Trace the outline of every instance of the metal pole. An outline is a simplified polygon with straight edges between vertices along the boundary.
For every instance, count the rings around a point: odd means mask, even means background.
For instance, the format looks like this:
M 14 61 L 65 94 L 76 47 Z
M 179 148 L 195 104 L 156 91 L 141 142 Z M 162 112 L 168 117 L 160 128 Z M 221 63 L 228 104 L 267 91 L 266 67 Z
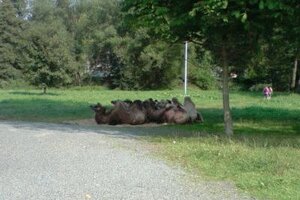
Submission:
M 187 76 L 188 60 L 188 41 L 185 41 L 185 60 L 184 64 L 185 63 L 184 78 L 184 95 L 187 96 Z

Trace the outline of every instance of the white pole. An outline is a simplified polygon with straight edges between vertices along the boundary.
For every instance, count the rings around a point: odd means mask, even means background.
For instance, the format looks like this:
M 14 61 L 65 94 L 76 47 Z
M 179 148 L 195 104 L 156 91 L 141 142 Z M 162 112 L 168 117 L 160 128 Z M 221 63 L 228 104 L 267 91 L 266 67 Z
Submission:
M 184 95 L 187 96 L 187 76 L 188 60 L 188 41 L 185 41 L 185 58 L 184 62 L 185 60 L 184 64 L 185 63 L 184 78 Z

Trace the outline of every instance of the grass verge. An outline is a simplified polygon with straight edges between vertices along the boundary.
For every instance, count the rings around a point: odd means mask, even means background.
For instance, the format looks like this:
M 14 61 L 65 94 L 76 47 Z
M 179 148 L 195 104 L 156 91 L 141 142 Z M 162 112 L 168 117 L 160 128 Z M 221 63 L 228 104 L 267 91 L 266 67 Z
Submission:
M 300 152 L 299 148 L 300 141 L 299 137 L 292 135 L 284 137 L 280 136 L 260 135 L 237 135 L 230 139 L 223 136 L 208 134 L 204 135 L 196 133 L 187 137 L 186 134 L 166 135 L 162 136 L 148 137 L 146 139 L 160 146 L 160 150 L 159 154 L 161 154 L 174 163 L 179 163 L 184 167 L 209 179 L 233 181 L 238 188 L 252 195 L 261 199 L 276 199 L 280 200 L 289 199 L 300 199 L 300 183 L 299 179 L 300 175 Z
M 190 95 L 204 117 L 206 123 L 180 126 L 173 126 L 165 127 L 166 131 L 154 131 L 147 133 L 147 140 L 160 146 L 161 152 L 166 158 L 208 178 L 234 181 L 239 188 L 263 199 L 300 199 L 300 137 L 300 94 L 276 93 L 270 101 L 264 100 L 260 93 L 240 92 L 232 92 L 230 98 L 234 123 L 235 136 L 230 139 L 223 136 L 222 98 L 220 91 L 205 91 L 190 89 Z M 50 89 L 44 96 L 40 90 L 0 90 L 0 120 L 17 120 L 51 122 L 58 122 L 81 119 L 92 118 L 94 113 L 89 109 L 89 105 L 99 102 L 105 105 L 109 105 L 112 99 L 145 99 L 149 98 L 162 99 L 176 97 L 183 99 L 182 90 L 162 91 L 131 91 L 107 90 L 95 87 L 96 88 Z

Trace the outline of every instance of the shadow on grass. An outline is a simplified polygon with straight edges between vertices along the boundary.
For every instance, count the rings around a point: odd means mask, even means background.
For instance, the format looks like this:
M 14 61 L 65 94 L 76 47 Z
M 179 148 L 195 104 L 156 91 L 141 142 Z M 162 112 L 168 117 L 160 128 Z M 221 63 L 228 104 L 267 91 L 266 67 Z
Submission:
M 79 102 L 59 101 L 44 99 L 26 99 L 21 100 L 17 99 L 8 99 L 0 101 L 0 119 L 11 120 L 31 121 L 50 122 L 59 122 L 67 120 L 89 118 L 93 116 L 93 114 L 89 107 L 89 104 L 84 102 Z
M 251 97 L 255 97 L 264 98 L 263 92 L 261 91 L 255 91 L 251 92 L 247 91 L 233 91 L 229 94 L 234 95 L 239 95 Z M 272 95 L 272 98 L 275 98 L 279 96 L 288 96 L 296 94 L 294 95 L 300 95 L 300 93 L 286 92 L 280 92 L 274 91 Z
M 42 92 L 23 92 L 19 91 L 19 92 L 17 91 L 13 91 L 15 92 L 9 92 L 9 94 L 18 95 L 23 95 L 38 96 L 59 96 L 59 94 L 55 93 L 48 92 L 45 94 Z
M 294 109 L 293 110 L 289 109 L 273 108 L 268 108 L 256 106 L 249 106 L 251 107 L 241 108 L 233 108 L 232 111 L 232 115 L 234 122 L 246 120 L 247 121 L 259 122 L 268 121 L 272 122 L 275 124 L 278 122 L 293 121 L 296 123 L 300 123 L 300 110 Z M 200 110 L 204 118 L 204 120 L 211 122 L 217 122 L 222 123 L 223 121 L 223 109 L 205 108 Z
M 93 119 L 94 113 L 90 110 L 88 102 L 78 102 L 58 101 L 45 99 L 23 100 L 14 100 L 8 99 L 6 100 L 0 101 L 0 119 L 5 120 L 11 120 L 43 122 L 49 122 L 62 123 L 66 121 L 82 119 Z M 244 136 L 248 135 L 280 135 L 284 136 L 291 135 L 300 135 L 300 110 L 288 110 L 277 108 L 266 108 L 253 106 L 241 109 L 233 109 L 234 128 L 236 135 Z M 94 127 L 95 129 L 106 130 L 113 130 L 130 135 L 162 137 L 195 137 L 209 135 L 223 135 L 223 113 L 221 109 L 208 108 L 200 110 L 204 118 L 204 123 L 200 123 L 181 125 L 129 126 L 113 126 L 103 125 Z

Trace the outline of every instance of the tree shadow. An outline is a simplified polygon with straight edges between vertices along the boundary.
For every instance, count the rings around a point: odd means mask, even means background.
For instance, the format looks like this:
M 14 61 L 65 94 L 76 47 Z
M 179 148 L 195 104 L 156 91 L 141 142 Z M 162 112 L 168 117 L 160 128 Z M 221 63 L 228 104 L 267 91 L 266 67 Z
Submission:
M 38 92 L 27 92 L 15 91 L 13 92 L 9 92 L 9 94 L 18 95 L 23 95 L 38 96 L 58 96 L 60 95 L 56 93 L 46 92 L 48 93 Z
M 240 95 L 244 96 L 253 97 L 258 98 L 256 97 L 264 98 L 263 92 L 261 91 L 255 91 L 251 92 L 247 91 L 232 91 L 231 90 L 230 95 Z M 286 92 L 280 92 L 274 91 L 272 95 L 272 98 L 276 98 L 277 97 L 282 96 L 286 97 L 292 95 L 300 95 L 300 93 Z
M 107 135 L 111 137 L 123 139 L 147 139 L 147 141 L 159 142 L 163 139 L 168 141 L 178 141 L 178 139 L 185 138 L 199 141 L 204 140 L 207 142 L 215 144 L 223 145 L 229 144 L 233 142 L 257 148 L 276 147 L 276 146 L 280 147 L 299 148 L 300 146 L 299 141 L 299 137 L 292 135 L 271 135 L 259 134 L 246 135 L 240 134 L 236 135 L 230 139 L 223 134 L 214 134 L 202 132 L 193 132 L 177 130 L 175 126 L 166 125 L 151 127 L 120 125 L 116 126 L 102 125 L 87 125 L 65 124 L 60 124 L 37 122 L 34 123 L 30 122 L 22 122 L 10 121 L 4 123 L 12 125 L 15 127 L 20 128 L 20 127 L 36 131 L 40 129 L 44 129 L 54 131 L 62 131 L 70 133 L 74 135 L 78 133 L 91 134 L 95 134 Z
M 198 123 L 182 125 L 166 125 L 162 124 L 156 125 L 141 125 L 137 126 L 123 125 L 112 126 L 106 125 L 76 125 L 76 123 L 67 125 L 74 129 L 93 130 L 102 133 L 113 135 L 119 137 L 126 137 L 130 136 L 134 137 L 141 136 L 157 138 L 169 138 L 188 137 L 193 138 L 217 136 L 224 137 L 223 113 L 222 109 L 209 108 L 205 108 L 200 110 L 204 118 L 204 123 Z M 232 108 L 234 124 L 235 137 L 240 138 L 255 136 L 262 137 L 271 137 L 282 138 L 300 136 L 300 109 L 289 110 L 278 108 L 267 108 L 256 106 L 251 106 L 244 108 Z M 65 121 L 69 121 L 81 119 L 90 119 L 94 117 L 94 113 L 89 107 L 89 102 L 79 102 L 59 101 L 44 99 L 23 100 L 15 99 L 8 99 L 0 101 L 0 119 L 3 120 L 46 122 L 65 123 Z M 54 128 L 59 125 L 53 125 Z
M 299 118 L 300 114 L 300 110 L 294 110 L 276 109 L 256 107 L 246 107 L 248 108 L 233 109 L 234 128 L 236 135 L 240 136 L 259 135 L 277 136 L 300 135 L 300 122 Z M 181 125 L 177 125 L 171 124 L 167 125 L 161 124 L 153 126 L 143 125 L 134 126 L 130 125 L 119 125 L 115 126 L 105 125 L 97 125 L 101 128 L 111 128 L 124 131 L 129 134 L 143 136 L 166 137 L 193 137 L 217 135 L 224 136 L 223 109 L 206 108 L 200 110 L 204 117 L 204 123 L 197 123 Z M 283 115 L 286 118 L 283 120 Z
M 58 101 L 46 99 L 6 99 L 1 101 L 0 102 L 0 119 L 9 120 L 31 121 L 50 122 L 60 122 L 65 120 L 80 119 L 91 118 L 93 115 L 88 103 L 82 102 Z

